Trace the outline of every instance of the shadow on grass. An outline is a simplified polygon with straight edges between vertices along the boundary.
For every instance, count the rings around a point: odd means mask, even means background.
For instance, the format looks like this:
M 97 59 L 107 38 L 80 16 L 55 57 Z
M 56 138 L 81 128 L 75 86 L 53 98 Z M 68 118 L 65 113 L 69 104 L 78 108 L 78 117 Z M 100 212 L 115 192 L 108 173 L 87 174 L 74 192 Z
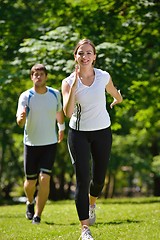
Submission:
M 46 220 L 45 224 L 50 225 L 63 226 L 72 225 L 70 226 L 78 225 L 78 223 L 61 223 L 47 222 Z
M 124 220 L 118 220 L 107 222 L 99 222 L 95 225 L 115 225 L 126 224 L 130 224 L 137 223 L 135 224 L 139 223 L 138 224 L 144 221 L 133 220 L 127 219 Z
M 143 221 L 134 220 L 127 219 L 123 220 L 118 220 L 107 222 L 99 222 L 95 223 L 95 225 L 93 226 L 98 227 L 100 225 L 114 225 L 127 224 L 131 224 L 135 223 L 133 224 L 138 224 L 142 222 Z M 79 223 L 61 223 L 47 222 L 46 220 L 45 224 L 49 225 L 62 226 L 72 225 L 71 226 L 79 225 Z

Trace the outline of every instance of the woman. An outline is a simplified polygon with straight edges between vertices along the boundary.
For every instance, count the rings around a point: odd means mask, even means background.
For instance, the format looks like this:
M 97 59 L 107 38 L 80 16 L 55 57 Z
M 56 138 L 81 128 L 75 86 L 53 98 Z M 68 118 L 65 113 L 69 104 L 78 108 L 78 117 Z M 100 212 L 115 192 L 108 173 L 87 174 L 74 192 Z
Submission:
M 93 238 L 89 229 L 89 225 L 93 225 L 95 221 L 95 214 L 96 200 L 103 188 L 107 168 L 110 156 L 112 137 L 110 126 L 110 118 L 106 108 L 106 102 L 105 91 L 109 93 L 114 99 L 110 106 L 111 108 L 116 104 L 122 102 L 122 97 L 119 90 L 118 92 L 114 86 L 111 78 L 108 72 L 95 68 L 94 65 L 96 58 L 96 52 L 94 44 L 88 39 L 83 39 L 76 45 L 74 52 L 74 57 L 77 65 L 74 72 L 62 82 L 63 109 L 66 116 L 70 118 L 68 137 L 68 146 L 71 159 L 75 169 L 76 177 L 76 192 L 75 199 L 78 216 L 82 227 L 82 240 L 88 239 L 93 240 Z M 90 155 L 92 158 L 92 179 L 90 182 Z

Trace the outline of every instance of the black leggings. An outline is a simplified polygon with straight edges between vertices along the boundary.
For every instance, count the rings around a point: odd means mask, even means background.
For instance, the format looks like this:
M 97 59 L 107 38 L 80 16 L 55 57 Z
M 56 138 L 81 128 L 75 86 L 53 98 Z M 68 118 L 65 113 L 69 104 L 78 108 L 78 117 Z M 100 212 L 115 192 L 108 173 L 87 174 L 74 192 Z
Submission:
M 84 220 L 89 218 L 89 195 L 96 197 L 101 193 L 104 183 L 107 168 L 110 156 L 112 141 L 112 135 L 110 127 L 105 129 L 94 131 L 80 131 L 69 129 L 68 136 L 68 145 L 69 151 L 71 158 L 72 164 L 74 165 L 76 176 L 76 193 L 75 198 L 76 206 L 78 214 L 80 220 Z M 90 166 L 92 166 L 92 170 L 90 173 Z M 90 163 L 90 159 L 92 159 L 91 164 Z M 90 177 L 92 174 L 92 178 Z

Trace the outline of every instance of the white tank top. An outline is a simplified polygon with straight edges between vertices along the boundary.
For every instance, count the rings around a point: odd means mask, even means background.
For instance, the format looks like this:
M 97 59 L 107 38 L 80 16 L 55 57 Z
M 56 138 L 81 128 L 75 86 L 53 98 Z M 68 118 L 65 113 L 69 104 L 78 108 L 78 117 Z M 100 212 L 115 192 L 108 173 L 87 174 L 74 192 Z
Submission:
M 87 86 L 82 83 L 80 79 L 78 79 L 78 85 L 75 93 L 75 97 L 76 101 L 74 111 L 71 117 L 69 124 L 70 127 L 76 130 L 85 131 L 91 131 L 103 129 L 109 127 L 111 123 L 109 115 L 107 110 L 106 109 L 106 102 L 105 89 L 107 84 L 108 84 L 110 77 L 109 73 L 105 71 L 103 71 L 99 69 L 94 68 L 95 76 L 94 81 L 91 86 Z M 65 79 L 70 86 L 72 85 L 74 79 L 75 73 L 72 73 L 70 76 Z

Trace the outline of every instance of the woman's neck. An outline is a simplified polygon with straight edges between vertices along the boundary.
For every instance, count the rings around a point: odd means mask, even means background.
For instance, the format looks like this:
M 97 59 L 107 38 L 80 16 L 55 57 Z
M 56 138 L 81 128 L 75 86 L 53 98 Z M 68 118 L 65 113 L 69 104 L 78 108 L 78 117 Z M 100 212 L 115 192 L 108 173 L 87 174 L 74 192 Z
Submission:
M 85 71 L 80 70 L 79 73 L 79 77 L 82 83 L 87 86 L 91 86 L 93 84 L 95 77 L 95 73 L 93 67 L 92 69 Z
M 94 70 L 93 68 L 80 68 L 79 73 L 79 77 L 82 78 L 89 78 L 94 76 L 95 75 Z

